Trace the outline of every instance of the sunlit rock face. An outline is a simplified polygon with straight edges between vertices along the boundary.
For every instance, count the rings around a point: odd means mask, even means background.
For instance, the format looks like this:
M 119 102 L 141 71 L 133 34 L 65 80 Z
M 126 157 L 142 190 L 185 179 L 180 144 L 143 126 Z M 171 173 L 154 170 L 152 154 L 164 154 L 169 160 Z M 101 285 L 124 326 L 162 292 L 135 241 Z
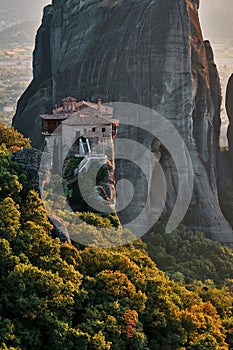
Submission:
M 229 125 L 227 135 L 228 139 L 229 151 L 229 161 L 231 169 L 231 178 L 233 178 L 233 74 L 232 74 L 228 82 L 226 96 L 226 107 L 229 120 Z
M 31 138 L 34 146 L 41 147 L 40 125 L 38 115 L 50 112 L 51 108 L 64 97 L 69 95 L 81 99 L 94 101 L 99 97 L 106 102 L 111 101 L 136 103 L 153 109 L 173 124 L 185 142 L 192 160 L 194 171 L 194 194 L 185 221 L 191 228 L 203 230 L 209 237 L 226 245 L 233 246 L 233 236 L 231 228 L 222 215 L 218 204 L 216 180 L 216 145 L 219 132 L 219 79 L 216 69 L 210 72 L 212 58 L 208 50 L 208 60 L 199 22 L 198 15 L 199 1 L 179 0 L 90 0 L 86 1 L 68 0 L 57 0 L 45 9 L 43 23 L 37 35 L 34 57 L 34 80 L 20 100 L 13 124 L 20 131 Z M 168 192 L 166 210 L 171 211 L 176 199 L 179 188 L 177 183 L 175 166 L 167 154 L 161 150 L 161 161 L 167 180 Z M 134 182 L 137 194 L 131 204 L 131 214 L 127 213 L 128 218 L 136 216 L 143 205 L 147 191 L 143 177 L 135 173 Z M 118 135 L 138 140 L 146 144 L 151 142 L 148 134 L 143 138 L 137 130 L 127 129 L 121 126 Z M 120 177 L 122 169 L 120 165 L 116 170 L 116 178 Z
M 218 184 L 219 192 L 225 193 L 227 191 L 233 186 L 233 101 L 233 74 L 228 81 L 226 93 L 226 98 L 225 102 L 229 123 L 227 135 L 228 141 L 229 150 L 225 150 L 224 152 L 217 152 L 217 158 L 218 180 Z

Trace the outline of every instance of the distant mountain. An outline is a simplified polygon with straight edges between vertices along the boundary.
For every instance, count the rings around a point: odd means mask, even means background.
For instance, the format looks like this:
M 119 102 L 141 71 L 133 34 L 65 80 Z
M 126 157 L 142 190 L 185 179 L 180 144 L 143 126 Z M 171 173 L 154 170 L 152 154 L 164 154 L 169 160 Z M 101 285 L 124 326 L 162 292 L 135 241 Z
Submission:
M 20 44 L 25 42 L 29 43 L 33 42 L 36 30 L 42 17 L 43 7 L 51 1 L 47 0 L 41 0 L 33 1 L 23 0 L 19 0 L 16 2 L 13 0 L 0 0 L 0 43 L 1 47 L 10 46 L 16 43 Z

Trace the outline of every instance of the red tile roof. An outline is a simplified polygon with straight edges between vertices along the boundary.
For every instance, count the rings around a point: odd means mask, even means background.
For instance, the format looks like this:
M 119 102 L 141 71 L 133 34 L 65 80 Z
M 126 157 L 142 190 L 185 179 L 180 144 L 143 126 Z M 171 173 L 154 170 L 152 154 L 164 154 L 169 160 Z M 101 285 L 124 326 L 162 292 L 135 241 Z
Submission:
M 69 96 L 70 97 L 67 97 L 61 100 L 63 102 L 76 102 L 78 101 L 74 98 Z
M 99 125 L 103 124 L 108 125 L 114 123 L 119 123 L 119 121 L 112 119 L 113 113 L 113 107 L 105 106 L 98 102 L 98 104 L 86 101 L 81 101 L 77 102 L 77 100 L 69 96 L 61 101 L 64 102 L 76 102 L 75 106 L 76 110 L 74 111 L 67 111 L 62 107 L 56 108 L 53 110 L 53 114 L 40 115 L 41 118 L 45 120 L 55 120 L 64 121 L 65 124 L 72 125 L 72 124 L 77 125 L 95 125 L 93 124 Z M 78 108 L 80 107 L 85 107 L 82 109 Z

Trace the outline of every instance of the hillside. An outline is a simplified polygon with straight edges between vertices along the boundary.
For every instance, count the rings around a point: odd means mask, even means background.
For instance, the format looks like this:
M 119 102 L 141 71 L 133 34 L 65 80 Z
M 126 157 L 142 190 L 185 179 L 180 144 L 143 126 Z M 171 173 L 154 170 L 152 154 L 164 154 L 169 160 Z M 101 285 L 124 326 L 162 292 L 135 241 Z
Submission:
M 210 280 L 205 282 L 197 281 L 186 286 L 172 281 L 162 272 L 148 256 L 145 245 L 139 240 L 132 244 L 112 249 L 103 249 L 80 246 L 76 247 L 67 243 L 61 244 L 60 240 L 52 238 L 52 226 L 47 217 L 43 204 L 35 191 L 25 191 L 25 186 L 30 180 L 21 172 L 17 163 L 12 161 L 9 156 L 20 148 L 29 147 L 29 142 L 11 128 L 7 129 L 0 123 L 0 252 L 1 265 L 0 284 L 0 348 L 6 350 L 49 350 L 53 348 L 60 350 L 157 350 L 193 350 L 197 349 L 208 350 L 222 350 L 233 349 L 232 329 L 233 309 L 232 279 L 224 282 L 225 286 L 218 289 Z M 232 253 L 225 250 L 225 255 L 230 257 Z M 204 242 L 205 238 L 199 235 L 199 239 Z
M 28 86 L 19 101 L 13 123 L 17 129 L 0 125 L 0 350 L 233 350 L 233 168 L 231 163 L 233 148 L 232 140 L 233 112 L 233 74 L 228 84 L 226 104 L 230 126 L 228 134 L 229 150 L 221 153 L 219 148 L 221 96 L 220 82 L 211 43 L 203 40 L 199 17 L 199 0 L 53 0 L 51 5 L 46 7 L 41 25 L 37 33 L 33 57 L 33 79 L 30 84 L 29 61 L 34 27 L 45 1 L 0 0 L 0 65 L 0 109 L 8 111 L 24 87 Z M 108 110 L 102 105 L 101 98 L 105 102 L 111 102 L 115 120 L 105 120 L 109 129 L 108 140 L 103 122 Z M 94 104 L 86 102 L 75 102 L 73 98 L 63 99 L 68 96 L 93 102 L 99 98 L 93 116 L 87 116 Z M 107 139 L 112 147 L 108 161 L 102 161 Z M 85 120 L 95 121 L 102 109 L 100 129 Z M 43 129 L 47 145 L 45 150 L 39 115 L 44 113 Z M 113 206 L 112 193 L 127 206 Z M 102 153 L 92 153 L 92 136 Z M 101 160 L 88 165 L 85 158 L 91 155 Z M 104 209 L 103 199 L 111 201 L 111 211 Z M 129 230 L 131 222 L 135 222 L 136 232 Z M 213 0 L 213 7 L 221 4 L 222 0 Z M 5 121 L 12 112 L 2 113 Z M 116 138 L 116 125 L 120 119 L 119 131 Z M 58 128 L 59 121 L 64 119 L 65 123 Z M 59 108 L 62 98 L 65 108 Z

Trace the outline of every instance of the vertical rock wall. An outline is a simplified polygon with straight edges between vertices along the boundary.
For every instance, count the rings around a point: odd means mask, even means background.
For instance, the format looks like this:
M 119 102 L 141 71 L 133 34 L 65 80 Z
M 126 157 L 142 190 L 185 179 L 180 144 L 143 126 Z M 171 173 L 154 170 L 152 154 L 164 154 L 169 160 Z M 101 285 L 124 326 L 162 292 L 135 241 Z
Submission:
M 233 180 L 233 74 L 232 74 L 228 82 L 226 96 L 226 107 L 229 120 L 228 132 L 227 133 L 229 149 L 229 161 L 230 165 L 231 177 Z
M 204 44 L 198 17 L 199 0 L 91 0 L 87 1 L 71 0 L 54 0 L 51 6 L 46 8 L 42 25 L 38 33 L 34 58 L 34 80 L 20 100 L 13 124 L 19 130 L 31 138 L 35 146 L 40 147 L 41 141 L 38 114 L 50 111 L 50 103 L 59 103 L 61 98 L 70 95 L 80 99 L 96 100 L 99 96 L 106 102 L 111 101 L 136 103 L 151 108 L 162 115 L 174 125 L 185 142 L 192 160 L 194 171 L 194 192 L 191 204 L 185 220 L 188 225 L 195 229 L 203 230 L 210 237 L 226 245 L 233 245 L 233 237 L 232 230 L 220 211 L 217 194 L 216 175 L 216 148 L 219 131 L 219 79 L 213 60 L 212 52 L 209 43 Z M 176 170 L 171 159 L 164 154 L 161 158 L 168 182 L 168 194 L 167 211 L 171 210 L 177 194 Z M 137 199 L 133 204 L 133 210 L 137 214 L 147 192 L 143 178 L 135 174 L 134 180 L 138 190 Z M 133 138 L 148 145 L 151 141 L 149 137 L 140 135 L 139 131 L 120 128 L 119 137 Z

